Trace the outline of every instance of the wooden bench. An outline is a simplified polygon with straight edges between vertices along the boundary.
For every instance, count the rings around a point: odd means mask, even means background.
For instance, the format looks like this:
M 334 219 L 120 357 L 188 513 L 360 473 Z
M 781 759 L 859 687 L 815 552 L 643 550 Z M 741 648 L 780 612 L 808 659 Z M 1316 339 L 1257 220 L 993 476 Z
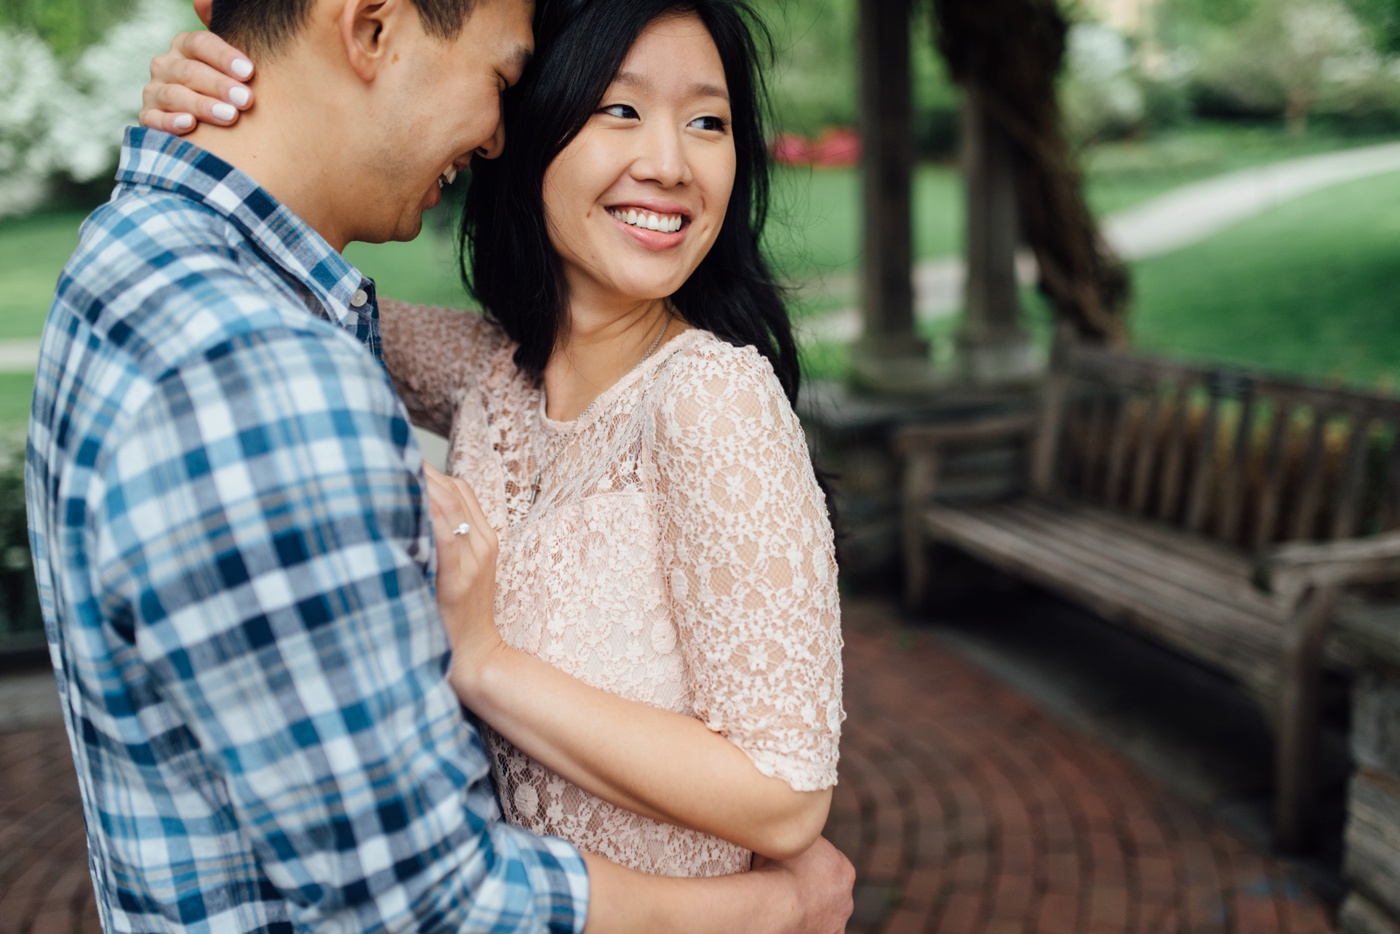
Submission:
M 916 607 L 926 600 L 929 542 L 943 543 L 1070 598 L 1232 678 L 1260 703 L 1276 732 L 1276 842 L 1292 850 L 1306 842 L 1316 791 L 1319 698 L 1324 664 L 1345 662 L 1325 640 L 1337 600 L 1354 585 L 1400 581 L 1400 400 L 1238 370 L 1191 365 L 1060 342 L 1035 414 L 1002 416 L 964 424 L 910 426 L 896 442 L 905 458 L 903 483 L 907 598 Z M 939 474 L 953 448 L 1001 444 L 1025 438 L 1028 474 L 1022 495 L 996 502 L 956 502 L 940 496 Z

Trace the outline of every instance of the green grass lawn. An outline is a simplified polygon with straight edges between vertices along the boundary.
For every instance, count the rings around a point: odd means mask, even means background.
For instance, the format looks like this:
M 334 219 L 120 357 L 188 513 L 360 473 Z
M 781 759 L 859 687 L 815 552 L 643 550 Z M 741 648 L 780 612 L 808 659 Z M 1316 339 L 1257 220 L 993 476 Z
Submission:
M 1140 348 L 1174 355 L 1236 362 L 1362 385 L 1400 386 L 1400 172 L 1334 187 L 1282 206 L 1183 250 L 1140 262 L 1133 267 L 1136 298 L 1131 320 L 1132 341 Z
M 32 338 L 40 335 L 59 274 L 78 241 L 78 228 L 86 215 L 82 213 L 55 213 L 37 215 L 10 221 L 0 221 L 0 339 Z
M 32 375 L 23 373 L 0 373 L 0 442 L 9 440 L 16 429 L 27 424 L 33 392 L 34 380 Z M 7 449 L 7 445 L 0 444 L 0 450 Z

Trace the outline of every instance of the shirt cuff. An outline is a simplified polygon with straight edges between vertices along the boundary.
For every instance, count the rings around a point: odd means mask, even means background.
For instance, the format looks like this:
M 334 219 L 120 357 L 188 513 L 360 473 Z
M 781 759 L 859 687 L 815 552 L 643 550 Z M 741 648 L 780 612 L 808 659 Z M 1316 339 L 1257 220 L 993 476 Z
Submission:
M 508 830 L 528 838 L 528 842 L 522 841 L 521 852 L 525 854 L 524 869 L 530 879 L 530 890 L 536 895 L 539 918 L 544 921 L 550 934 L 582 934 L 587 921 L 591 890 L 586 865 L 578 849 L 568 841 L 555 837 L 538 837 L 521 829 L 505 825 Z

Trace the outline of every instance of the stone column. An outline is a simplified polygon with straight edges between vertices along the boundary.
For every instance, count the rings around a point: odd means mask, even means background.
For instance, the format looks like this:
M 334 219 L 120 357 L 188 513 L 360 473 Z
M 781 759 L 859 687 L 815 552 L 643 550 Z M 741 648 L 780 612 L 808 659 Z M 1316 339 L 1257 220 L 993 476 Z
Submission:
M 1344 842 L 1344 870 L 1351 888 L 1338 916 L 1341 934 L 1400 934 L 1400 606 L 1383 609 L 1370 608 L 1343 613 L 1337 635 L 1362 656 L 1364 667 L 1355 686 L 1352 716 L 1352 749 L 1357 771 L 1350 784 L 1347 803 L 1348 814 Z
M 1016 252 L 1019 241 L 1017 203 L 1015 188 L 1015 150 L 1008 135 L 986 110 L 975 79 L 966 83 L 963 113 L 963 171 L 966 188 L 967 219 L 965 317 L 958 339 L 958 361 L 964 377 L 977 384 L 1013 382 L 1036 375 L 1039 367 L 1030 338 L 1020 323 L 1019 286 L 1016 267 Z
M 912 182 L 914 163 L 910 58 L 911 0 L 859 0 L 864 245 L 862 296 L 864 335 L 851 352 L 853 376 L 860 386 L 878 391 L 902 392 L 924 388 L 929 380 L 929 347 L 915 332 L 912 278 Z

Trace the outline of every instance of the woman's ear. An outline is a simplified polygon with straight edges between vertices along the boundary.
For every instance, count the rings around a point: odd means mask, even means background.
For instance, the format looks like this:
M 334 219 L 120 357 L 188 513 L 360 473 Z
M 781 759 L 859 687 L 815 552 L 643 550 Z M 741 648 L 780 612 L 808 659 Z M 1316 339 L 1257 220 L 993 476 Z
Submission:
M 393 34 L 402 30 L 404 15 L 418 15 L 409 0 L 345 0 L 339 18 L 340 31 L 351 67 L 362 80 L 372 81 L 386 62 L 390 38 L 397 38 Z

